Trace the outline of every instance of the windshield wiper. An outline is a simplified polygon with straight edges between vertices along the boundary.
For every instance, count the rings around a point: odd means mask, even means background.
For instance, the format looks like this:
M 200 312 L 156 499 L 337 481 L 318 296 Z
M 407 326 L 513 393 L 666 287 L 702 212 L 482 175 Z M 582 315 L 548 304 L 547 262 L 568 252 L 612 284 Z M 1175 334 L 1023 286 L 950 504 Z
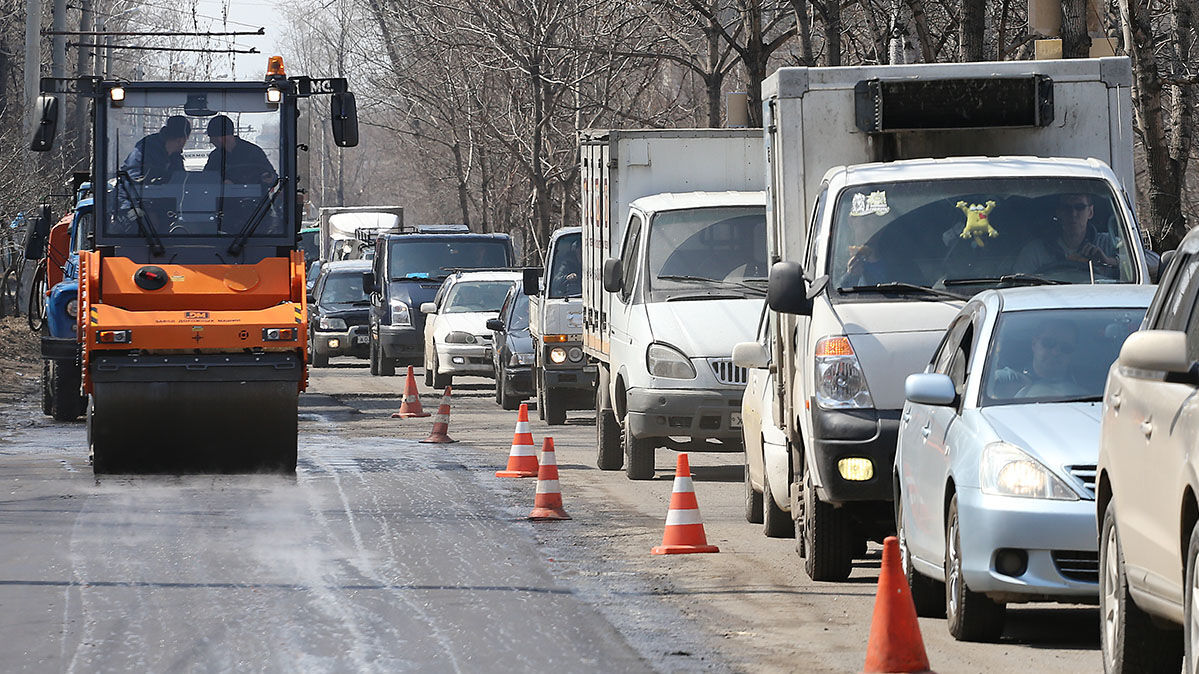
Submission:
M 659 275 L 655 278 L 662 280 L 682 281 L 691 282 L 698 282 L 718 285 L 724 287 L 734 286 L 746 289 L 763 295 L 766 291 L 763 288 L 743 282 L 738 281 L 714 279 L 712 278 L 689 275 Z
M 230 245 L 227 251 L 232 255 L 239 255 L 258 226 L 270 209 L 278 195 L 285 180 L 283 176 L 278 176 L 260 200 L 246 223 Z
M 863 285 L 837 288 L 840 293 L 879 292 L 898 292 L 903 294 L 920 293 L 962 301 L 967 301 L 968 297 L 955 293 L 926 286 L 902 282 L 887 282 L 870 285 Z
M 945 286 L 968 285 L 994 283 L 998 284 L 1002 287 L 1017 285 L 1058 285 L 1069 284 L 1064 281 L 1023 273 L 1017 273 L 994 277 L 988 277 L 948 279 L 943 282 Z
M 134 181 L 127 171 L 119 170 L 117 176 L 119 185 L 123 185 L 134 206 L 132 211 L 139 230 L 149 246 L 153 255 L 160 256 L 166 252 L 160 237 L 146 216 L 144 205 L 140 195 L 132 186 Z
M 1103 395 L 1087 395 L 1085 396 L 1081 396 L 1070 398 L 1055 399 L 1048 402 L 1059 403 L 1098 403 L 1103 401 Z

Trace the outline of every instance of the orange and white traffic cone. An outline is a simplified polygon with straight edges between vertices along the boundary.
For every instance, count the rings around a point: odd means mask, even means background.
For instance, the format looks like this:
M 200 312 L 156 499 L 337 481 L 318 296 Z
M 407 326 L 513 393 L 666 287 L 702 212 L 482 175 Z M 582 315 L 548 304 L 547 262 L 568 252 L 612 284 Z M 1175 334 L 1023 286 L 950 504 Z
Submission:
M 409 365 L 407 369 L 407 375 L 404 398 L 399 410 L 391 415 L 391 418 L 415 418 L 428 417 L 431 415 L 423 411 L 419 397 L 414 372 L 413 366 Z
M 677 460 L 676 473 L 662 544 L 653 548 L 650 552 L 654 555 L 719 552 L 718 547 L 707 544 L 705 533 L 695 494 L 689 467 L 688 454 L 680 453 Z
M 525 402 L 520 405 L 512 443 L 506 469 L 495 473 L 496 477 L 522 478 L 538 476 L 539 466 L 535 448 L 529 426 L 528 407 Z
M 438 410 L 434 418 L 433 428 L 429 436 L 419 442 L 424 443 L 452 443 L 457 442 L 448 436 L 448 426 L 450 411 L 450 406 L 451 386 L 447 386 L 444 391 Z
M 893 536 L 885 538 L 877 592 L 863 673 L 896 673 L 929 672 L 930 665 L 923 643 L 913 599 L 900 559 L 900 552 L 897 538 Z
M 558 473 L 552 437 L 545 437 L 543 441 L 542 455 L 539 468 L 534 507 L 527 519 L 538 521 L 551 520 L 566 520 L 572 518 L 564 511 L 558 478 Z

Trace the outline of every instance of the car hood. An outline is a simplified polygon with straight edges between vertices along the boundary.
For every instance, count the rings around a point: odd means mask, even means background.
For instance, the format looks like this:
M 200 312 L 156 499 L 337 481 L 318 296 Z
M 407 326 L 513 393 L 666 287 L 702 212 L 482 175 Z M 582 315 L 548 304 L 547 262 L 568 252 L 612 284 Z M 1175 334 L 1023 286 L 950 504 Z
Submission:
M 764 299 L 728 299 L 693 301 L 656 302 L 645 305 L 654 340 L 668 343 L 682 350 L 690 358 L 729 358 L 735 344 L 753 340 Z
M 964 303 L 948 302 L 891 302 L 840 303 L 834 306 L 834 310 L 860 362 L 876 409 L 895 410 L 902 408 L 904 401 L 904 382 L 907 376 L 924 370 L 950 322 L 958 313 Z
M 432 301 L 441 285 L 441 280 L 432 280 L 405 279 L 389 281 L 388 294 L 390 299 L 402 301 L 408 305 L 415 329 L 419 332 L 423 331 L 426 319 L 426 315 L 420 312 L 420 304 Z M 385 311 L 388 306 L 384 306 Z
M 528 354 L 534 351 L 532 338 L 528 330 L 520 330 L 506 333 L 507 344 L 510 351 L 514 353 Z
M 1097 461 L 1102 403 L 1046 403 L 990 406 L 981 409 L 982 416 L 1002 440 L 1018 446 L 1061 475 L 1070 475 L 1064 467 L 1074 465 L 1094 465 Z
M 498 312 L 468 312 L 464 313 L 447 313 L 439 315 L 435 331 L 442 335 L 455 331 L 460 331 L 482 336 L 491 339 L 493 335 L 492 331 L 486 328 L 486 321 L 497 316 Z

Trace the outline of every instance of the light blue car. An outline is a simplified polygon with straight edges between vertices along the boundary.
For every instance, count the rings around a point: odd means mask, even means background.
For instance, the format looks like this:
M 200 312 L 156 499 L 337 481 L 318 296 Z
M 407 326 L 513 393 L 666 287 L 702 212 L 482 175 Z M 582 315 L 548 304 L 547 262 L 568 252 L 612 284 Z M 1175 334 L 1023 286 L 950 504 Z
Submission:
M 949 327 L 925 372 L 907 377 L 894 470 L 896 517 L 904 565 L 920 615 L 946 617 L 951 635 L 962 641 L 994 641 L 1003 633 L 1006 603 L 1037 601 L 1094 603 L 1098 595 L 1097 531 L 1094 502 L 1094 481 L 1105 378 L 1125 338 L 1139 327 L 1155 290 L 1152 286 L 1104 284 L 1013 288 L 982 292 L 965 306 Z

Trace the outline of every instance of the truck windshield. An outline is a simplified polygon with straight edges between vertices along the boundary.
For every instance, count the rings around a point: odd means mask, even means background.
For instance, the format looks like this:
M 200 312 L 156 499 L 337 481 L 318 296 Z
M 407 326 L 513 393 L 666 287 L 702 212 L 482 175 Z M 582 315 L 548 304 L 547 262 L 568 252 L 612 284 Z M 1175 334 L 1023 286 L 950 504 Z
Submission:
M 448 269 L 489 268 L 501 268 L 510 265 L 508 247 L 503 240 L 446 240 L 395 241 L 391 243 L 388 274 L 391 280 L 441 278 L 448 276 Z
M 512 286 L 512 281 L 468 281 L 457 283 L 451 288 L 445 302 L 444 313 L 461 313 L 494 312 L 498 313 L 508 292 Z
M 327 275 L 319 298 L 320 304 L 355 303 L 366 303 L 368 299 L 362 287 L 362 271 L 353 272 L 335 272 Z
M 104 235 L 116 237 L 144 237 L 148 230 L 162 238 L 182 236 L 236 237 L 250 226 L 258 237 L 278 237 L 284 235 L 285 186 L 290 176 L 280 175 L 281 157 L 280 109 L 269 109 L 261 92 L 213 90 L 144 91 L 128 90 L 123 106 L 106 109 L 107 120 L 101 183 L 107 186 Z
M 697 208 L 658 212 L 651 221 L 647 258 L 651 292 L 716 294 L 743 296 L 759 283 L 764 291 L 768 271 L 766 235 L 765 208 L 757 206 Z
M 976 178 L 878 183 L 850 187 L 839 196 L 834 214 L 828 275 L 843 299 L 852 293 L 877 291 L 913 299 L 937 299 L 934 289 L 969 295 L 985 288 L 1013 285 L 1136 281 L 1136 269 L 1122 209 L 1107 183 L 1099 179 L 1027 178 Z
M 564 235 L 558 238 L 555 245 L 552 259 L 549 266 L 550 273 L 547 296 L 552 299 L 578 297 L 582 296 L 582 272 L 581 233 L 574 233 Z

